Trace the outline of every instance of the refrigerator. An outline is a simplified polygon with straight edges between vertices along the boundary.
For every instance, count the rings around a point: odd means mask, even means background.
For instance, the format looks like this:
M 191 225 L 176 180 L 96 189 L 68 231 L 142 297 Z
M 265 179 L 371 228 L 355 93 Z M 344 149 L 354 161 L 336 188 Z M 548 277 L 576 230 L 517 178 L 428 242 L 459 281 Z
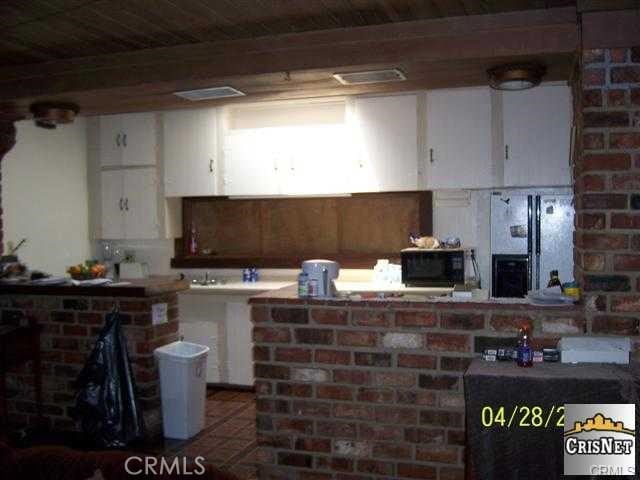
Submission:
M 492 193 L 490 209 L 492 269 L 492 296 L 524 296 L 528 290 L 535 290 L 546 287 L 552 270 L 558 270 L 560 280 L 564 283 L 573 280 L 573 254 L 574 206 L 573 195 L 569 189 L 548 191 L 533 191 L 505 190 Z

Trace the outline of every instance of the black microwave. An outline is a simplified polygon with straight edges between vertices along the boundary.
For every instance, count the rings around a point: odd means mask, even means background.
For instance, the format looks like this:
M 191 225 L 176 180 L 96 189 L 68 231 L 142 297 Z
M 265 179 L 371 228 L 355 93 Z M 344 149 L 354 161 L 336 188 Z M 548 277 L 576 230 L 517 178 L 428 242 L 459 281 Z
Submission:
M 408 248 L 401 251 L 402 284 L 413 287 L 453 287 L 457 285 L 463 285 L 465 280 L 465 249 L 439 249 L 431 250 L 416 248 Z

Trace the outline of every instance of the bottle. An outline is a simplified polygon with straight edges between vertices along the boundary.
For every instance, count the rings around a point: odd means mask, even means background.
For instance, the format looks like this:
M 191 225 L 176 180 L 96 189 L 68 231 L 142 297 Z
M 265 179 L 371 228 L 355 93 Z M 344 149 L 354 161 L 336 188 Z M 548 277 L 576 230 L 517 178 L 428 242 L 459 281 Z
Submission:
M 256 267 L 251 267 L 249 270 L 249 281 L 252 282 L 257 282 L 259 279 L 259 275 Z
M 198 250 L 197 239 L 197 233 L 196 228 L 194 223 L 192 223 L 189 241 L 188 247 L 188 251 L 190 255 L 196 255 Z
M 558 270 L 553 270 L 551 271 L 550 272 L 550 279 L 548 283 L 547 288 L 556 287 L 556 286 L 560 286 L 562 291 L 562 286 L 561 282 L 559 278 Z
M 533 350 L 530 344 L 530 333 L 528 327 L 522 327 L 519 331 L 519 340 L 517 350 L 517 356 L 516 360 L 518 366 L 523 367 L 531 367 L 533 364 Z
M 298 297 L 303 298 L 309 296 L 309 278 L 307 272 L 301 272 L 298 276 Z

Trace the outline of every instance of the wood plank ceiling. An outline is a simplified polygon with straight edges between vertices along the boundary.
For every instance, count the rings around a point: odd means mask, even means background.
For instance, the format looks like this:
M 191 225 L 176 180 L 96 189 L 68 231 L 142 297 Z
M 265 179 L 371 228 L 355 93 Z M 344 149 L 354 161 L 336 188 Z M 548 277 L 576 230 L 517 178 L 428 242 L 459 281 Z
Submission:
M 335 29 L 352 29 L 369 26 L 438 19 L 577 6 L 575 0 L 3 0 L 0 4 L 0 72 L 11 71 L 10 67 L 40 65 L 55 66 L 57 62 L 103 56 L 106 62 L 115 55 L 155 49 L 248 39 L 269 38 L 299 33 Z M 88 87 L 60 96 L 60 88 L 52 89 L 49 97 L 80 101 L 85 112 L 127 111 L 150 107 L 174 108 L 181 104 L 167 95 L 167 89 L 198 87 L 212 84 L 215 77 L 191 81 L 176 79 L 169 85 L 155 89 L 141 84 L 107 94 Z M 448 65 L 443 61 L 428 65 L 409 61 L 403 65 L 409 74 L 426 70 L 436 74 L 430 85 L 444 85 L 447 75 L 453 75 L 452 85 L 477 83 L 483 74 L 488 62 L 469 59 L 469 64 Z M 275 74 L 281 79 L 282 73 L 272 72 L 270 76 L 261 72 L 254 77 L 245 75 L 232 77 L 236 84 L 253 92 L 267 92 Z M 563 52 L 560 56 L 550 54 L 547 60 L 554 77 L 566 78 L 570 67 L 570 56 Z M 315 97 L 325 85 L 319 78 L 300 70 L 302 84 L 296 87 L 296 96 L 305 96 L 300 92 L 308 89 Z M 8 89 L 16 98 L 1 97 L 3 102 L 14 101 L 20 106 L 36 98 L 47 97 L 46 84 L 42 90 L 43 96 L 24 93 Z M 415 88 L 424 84 L 415 82 L 404 85 L 399 89 Z M 350 93 L 347 89 L 335 85 L 337 94 Z M 371 64 L 355 60 L 354 65 Z M 164 97 L 156 98 L 160 91 Z
M 457 16 L 497 13 L 511 11 L 575 5 L 576 0 L 313 0 L 52 0 L 3 0 L 0 4 L 0 28 L 3 33 L 0 43 L 0 66 L 31 63 L 49 60 L 72 58 L 210 41 L 250 38 L 298 32 Z

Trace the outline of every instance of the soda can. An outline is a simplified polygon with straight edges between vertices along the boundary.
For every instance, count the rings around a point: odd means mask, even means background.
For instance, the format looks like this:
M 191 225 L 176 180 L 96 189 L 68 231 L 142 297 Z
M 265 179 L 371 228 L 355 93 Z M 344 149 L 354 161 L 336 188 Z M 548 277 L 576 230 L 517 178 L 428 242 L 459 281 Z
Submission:
M 251 280 L 251 275 L 249 267 L 242 270 L 242 281 L 245 282 L 250 282 Z

